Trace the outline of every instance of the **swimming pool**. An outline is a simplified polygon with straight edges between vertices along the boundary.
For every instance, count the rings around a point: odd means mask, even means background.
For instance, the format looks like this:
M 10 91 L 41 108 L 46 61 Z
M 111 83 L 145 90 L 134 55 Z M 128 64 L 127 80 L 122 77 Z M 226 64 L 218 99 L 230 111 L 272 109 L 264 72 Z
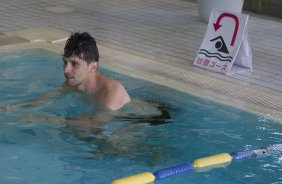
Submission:
M 161 124 L 152 126 L 149 120 L 141 123 L 135 120 L 130 121 L 130 118 L 114 118 L 99 127 L 88 127 L 73 124 L 69 125 L 54 123 L 49 123 L 43 120 L 35 120 L 31 121 L 22 119 L 22 114 L 35 114 L 58 118 L 74 118 L 81 113 L 91 116 L 91 113 L 97 106 L 86 103 L 84 97 L 75 93 L 71 93 L 35 106 L 27 106 L 9 111 L 0 111 L 0 183 L 90 183 L 105 184 L 122 177 L 146 171 L 153 171 L 186 162 L 191 162 L 198 158 L 220 153 L 261 148 L 269 145 L 282 143 L 282 127 L 278 123 L 255 114 L 250 113 L 189 95 L 172 89 L 145 81 L 133 78 L 101 68 L 102 72 L 114 78 L 121 80 L 133 98 L 145 100 L 153 104 L 163 104 L 168 110 L 172 118 Z M 1 59 L 0 63 L 1 105 L 9 103 L 15 103 L 36 97 L 51 89 L 60 86 L 63 80 L 62 64 L 58 55 L 43 49 L 32 49 L 13 52 L 0 52 Z M 186 183 L 281 183 L 282 159 L 281 151 L 270 156 L 236 161 L 226 168 L 215 169 L 207 172 L 193 172 L 175 176 L 156 182 L 173 184 Z

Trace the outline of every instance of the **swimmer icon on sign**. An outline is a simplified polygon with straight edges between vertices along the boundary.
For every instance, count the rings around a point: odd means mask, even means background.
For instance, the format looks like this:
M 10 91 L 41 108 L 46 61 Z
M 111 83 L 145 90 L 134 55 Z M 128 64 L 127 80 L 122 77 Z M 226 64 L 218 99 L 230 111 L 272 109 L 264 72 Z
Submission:
M 216 52 L 209 52 L 208 50 L 202 49 L 199 50 L 198 54 L 201 54 L 210 59 L 214 57 L 220 61 L 224 62 L 226 61 L 230 62 L 232 61 L 232 57 L 230 56 L 223 56 L 223 54 L 225 54 L 229 55 L 229 52 L 227 47 L 222 37 L 223 36 L 219 36 L 209 41 L 214 42 L 214 47 L 216 48 Z
M 252 57 L 250 47 L 248 42 L 247 29 L 248 15 L 245 15 L 234 13 L 225 12 L 220 10 L 213 10 L 211 15 L 206 33 L 197 55 L 195 59 L 193 64 L 199 67 L 209 70 L 221 73 L 227 74 L 236 73 L 245 70 L 252 70 Z
M 229 54 L 227 47 L 222 37 L 223 36 L 219 36 L 209 41 L 214 42 L 215 42 L 215 46 L 218 52 L 220 52 L 224 53 Z

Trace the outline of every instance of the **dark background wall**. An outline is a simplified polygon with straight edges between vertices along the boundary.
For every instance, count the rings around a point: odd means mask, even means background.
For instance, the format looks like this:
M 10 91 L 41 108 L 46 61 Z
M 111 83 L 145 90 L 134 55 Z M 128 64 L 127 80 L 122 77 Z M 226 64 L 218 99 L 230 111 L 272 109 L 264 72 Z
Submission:
M 252 11 L 257 13 L 264 14 L 276 17 L 282 18 L 282 0 L 266 0 L 267 2 L 263 8 L 262 8 L 261 12 L 257 12 L 251 5 L 251 1 L 245 0 L 243 9 L 248 11 Z

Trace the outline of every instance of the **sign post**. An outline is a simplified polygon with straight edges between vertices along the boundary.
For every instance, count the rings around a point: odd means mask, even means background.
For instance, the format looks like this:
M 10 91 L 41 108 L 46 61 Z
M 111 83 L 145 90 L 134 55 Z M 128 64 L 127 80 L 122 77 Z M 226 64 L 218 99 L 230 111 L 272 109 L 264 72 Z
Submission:
M 207 31 L 201 45 L 193 64 L 199 67 L 216 72 L 222 73 L 227 75 L 244 71 L 252 71 L 252 56 L 250 46 L 248 40 L 247 24 L 249 16 L 241 14 L 228 12 L 223 11 L 214 9 L 210 17 L 208 25 Z

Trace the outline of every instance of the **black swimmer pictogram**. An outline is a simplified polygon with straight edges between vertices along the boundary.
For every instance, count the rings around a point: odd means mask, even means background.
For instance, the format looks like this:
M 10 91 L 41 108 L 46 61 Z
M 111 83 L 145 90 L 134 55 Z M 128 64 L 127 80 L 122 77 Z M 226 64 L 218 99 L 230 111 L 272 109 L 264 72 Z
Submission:
M 229 52 L 223 39 L 222 36 L 219 36 L 215 38 L 210 40 L 212 42 L 216 41 L 215 43 L 215 47 L 217 50 L 218 51 L 224 53 L 229 54 Z

